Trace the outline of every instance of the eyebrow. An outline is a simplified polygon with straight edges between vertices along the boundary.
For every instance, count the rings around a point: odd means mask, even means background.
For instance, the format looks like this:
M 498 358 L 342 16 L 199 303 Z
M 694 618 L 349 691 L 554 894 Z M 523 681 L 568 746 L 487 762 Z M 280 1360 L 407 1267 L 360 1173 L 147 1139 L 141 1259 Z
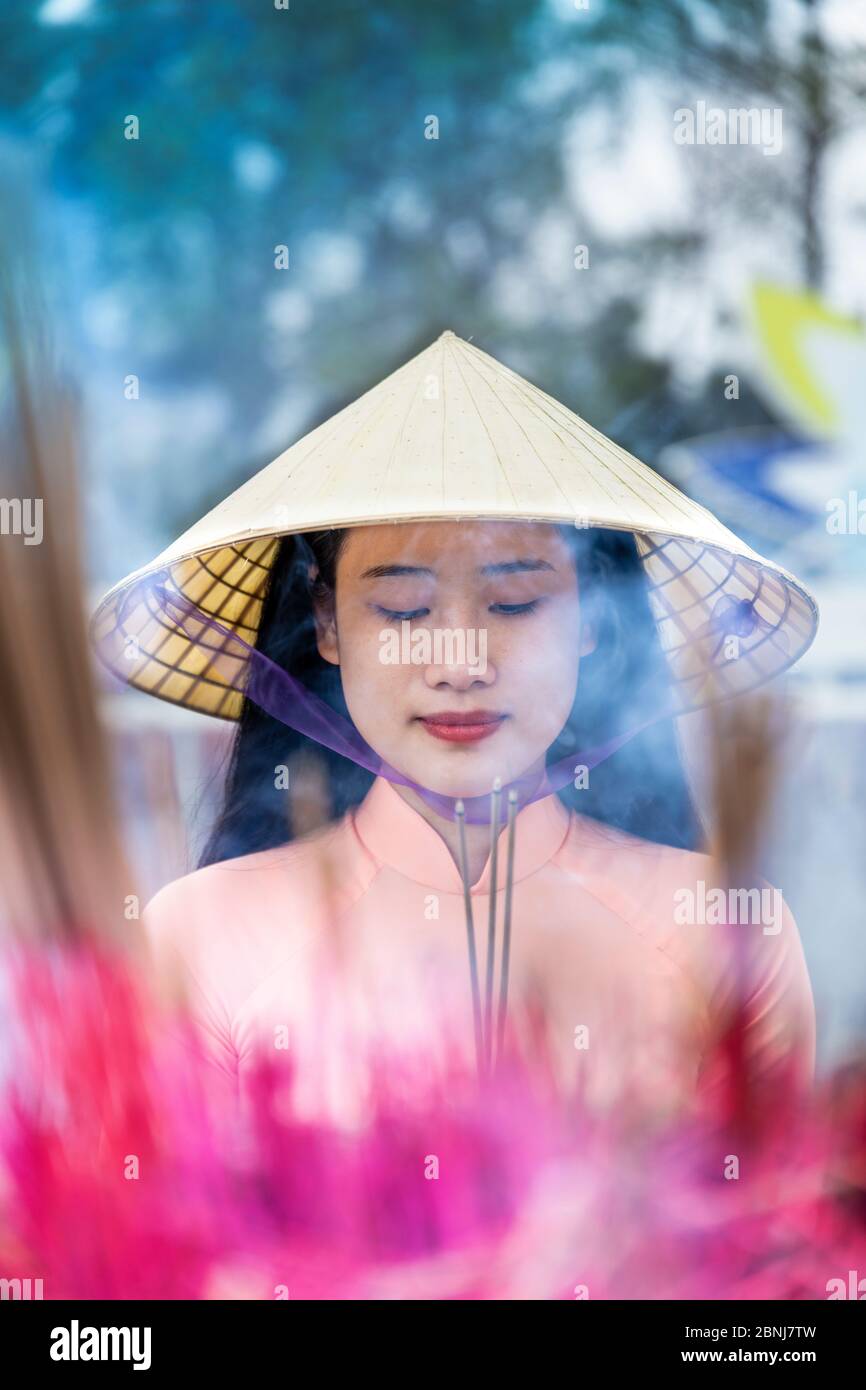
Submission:
M 542 559 L 518 559 L 513 561 L 492 563 L 481 567 L 479 572 L 486 576 L 525 572 L 554 571 L 554 566 Z M 435 572 L 428 567 L 424 567 L 401 564 L 375 566 L 363 571 L 361 579 L 373 579 L 406 576 L 434 576 Z
M 430 568 L 407 565 L 396 564 L 375 566 L 362 572 L 361 579 L 373 579 L 411 575 L 424 575 L 431 576 L 435 573 Z
M 481 572 L 486 575 L 506 574 L 523 572 L 554 571 L 555 567 L 545 560 L 539 559 L 519 559 L 514 561 L 491 564 L 483 567 Z

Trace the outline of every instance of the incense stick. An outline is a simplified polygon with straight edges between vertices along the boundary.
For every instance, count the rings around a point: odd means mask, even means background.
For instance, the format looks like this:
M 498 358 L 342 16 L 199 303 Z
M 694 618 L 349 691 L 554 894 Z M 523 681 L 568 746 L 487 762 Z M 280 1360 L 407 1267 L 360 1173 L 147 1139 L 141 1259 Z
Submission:
M 502 958 L 501 965 L 499 1007 L 497 1035 L 496 1066 L 500 1064 L 503 1051 L 507 1008 L 510 955 L 515 836 L 515 826 L 517 802 L 517 791 L 513 789 L 508 794 L 507 843 L 507 865 L 505 899 Z
M 469 959 L 476 1055 L 479 1078 L 484 1074 L 484 1051 L 482 1029 L 480 991 L 473 914 L 470 891 L 465 830 L 465 806 L 462 799 L 456 802 L 455 813 L 458 825 L 463 889 Z
M 488 1074 L 492 1070 L 493 1040 L 493 997 L 495 957 L 497 885 L 497 858 L 501 788 L 501 780 L 498 776 L 494 781 L 491 797 L 491 817 L 490 821 L 491 839 L 489 870 L 490 885 L 486 977 L 485 1020 L 486 1066 Z

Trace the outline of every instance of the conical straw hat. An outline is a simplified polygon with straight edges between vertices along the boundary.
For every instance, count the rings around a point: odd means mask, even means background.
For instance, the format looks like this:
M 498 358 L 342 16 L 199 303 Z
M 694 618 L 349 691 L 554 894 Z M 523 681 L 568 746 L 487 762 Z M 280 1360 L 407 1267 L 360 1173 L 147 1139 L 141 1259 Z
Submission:
M 754 688 L 790 666 L 810 645 L 818 623 L 815 601 L 796 579 L 754 552 L 703 508 L 543 391 L 473 345 L 449 331 L 351 404 L 300 439 L 208 513 L 149 564 L 125 578 L 104 597 L 93 619 L 92 634 L 103 660 L 116 675 L 141 690 L 203 713 L 237 719 L 244 697 L 215 655 L 213 637 L 203 644 L 178 625 L 163 596 L 174 590 L 249 645 L 254 645 L 266 581 L 282 535 L 308 530 L 394 521 L 515 518 L 631 531 L 646 572 L 651 606 L 671 669 L 677 707 L 683 711 Z M 736 660 L 723 648 L 728 634 L 739 640 Z

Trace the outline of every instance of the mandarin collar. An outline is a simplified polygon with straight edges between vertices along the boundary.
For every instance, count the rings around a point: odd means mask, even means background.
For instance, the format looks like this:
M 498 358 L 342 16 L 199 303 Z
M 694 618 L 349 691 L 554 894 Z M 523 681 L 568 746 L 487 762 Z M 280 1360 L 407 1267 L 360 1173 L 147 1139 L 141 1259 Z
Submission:
M 462 893 L 463 887 L 460 872 L 441 836 L 399 793 L 385 778 L 377 777 L 362 803 L 350 815 L 358 839 L 371 856 L 414 882 L 446 892 Z M 533 802 L 518 813 L 515 824 L 514 883 L 536 872 L 558 852 L 570 831 L 572 816 L 556 795 L 552 794 Z M 499 835 L 497 855 L 497 888 L 504 888 L 506 880 L 507 825 Z M 487 894 L 490 887 L 490 859 L 489 855 L 481 876 L 471 889 L 473 895 Z

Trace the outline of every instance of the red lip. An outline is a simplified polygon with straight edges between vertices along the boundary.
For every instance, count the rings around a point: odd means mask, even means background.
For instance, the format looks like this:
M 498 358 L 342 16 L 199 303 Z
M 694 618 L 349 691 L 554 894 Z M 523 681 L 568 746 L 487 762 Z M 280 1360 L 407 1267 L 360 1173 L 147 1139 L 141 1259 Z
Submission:
M 491 736 L 500 727 L 506 716 L 495 712 L 480 710 L 444 712 L 426 717 L 420 717 L 420 721 L 431 735 L 445 741 L 460 742 L 470 742 Z

